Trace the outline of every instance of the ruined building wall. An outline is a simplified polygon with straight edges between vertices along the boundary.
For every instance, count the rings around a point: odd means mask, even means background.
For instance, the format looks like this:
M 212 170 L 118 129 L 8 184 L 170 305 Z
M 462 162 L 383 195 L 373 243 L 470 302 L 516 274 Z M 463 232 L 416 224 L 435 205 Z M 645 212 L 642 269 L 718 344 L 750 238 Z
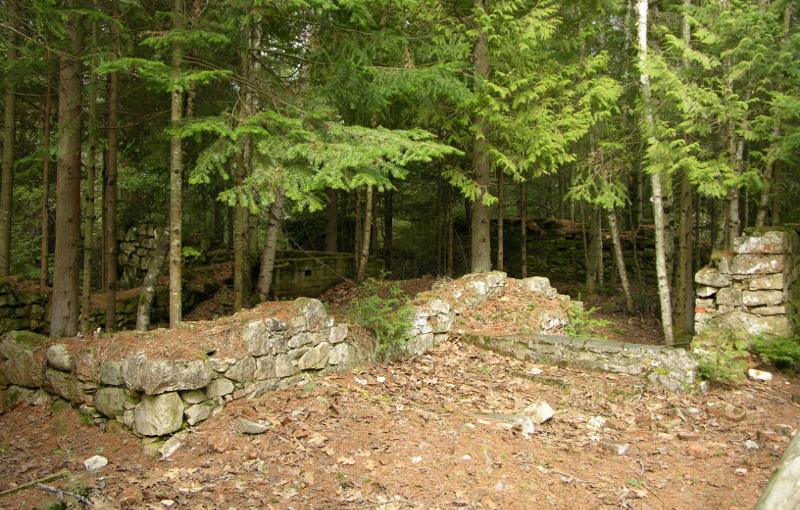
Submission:
M 800 264 L 800 238 L 794 229 L 775 227 L 769 229 L 748 229 L 744 235 L 735 239 L 733 252 L 714 252 L 710 265 L 699 270 L 695 275 L 696 295 L 695 329 L 698 333 L 711 328 L 746 332 L 751 335 L 769 335 L 790 336 L 798 331 L 796 320 L 798 291 L 798 271 Z

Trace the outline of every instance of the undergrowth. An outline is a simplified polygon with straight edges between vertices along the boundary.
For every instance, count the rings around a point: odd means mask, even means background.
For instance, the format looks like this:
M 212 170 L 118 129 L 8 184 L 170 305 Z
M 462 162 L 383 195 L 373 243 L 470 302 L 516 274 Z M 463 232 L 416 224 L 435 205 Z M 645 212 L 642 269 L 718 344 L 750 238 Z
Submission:
M 751 344 L 751 350 L 764 361 L 780 369 L 787 369 L 797 371 L 800 367 L 800 337 L 783 337 L 769 336 L 767 337 L 756 337 Z
M 736 332 L 713 330 L 696 336 L 692 344 L 692 349 L 698 360 L 698 374 L 706 380 L 717 383 L 734 384 L 743 381 L 748 366 L 749 354 L 748 349 L 749 340 Z
M 413 309 L 408 303 L 409 298 L 396 283 L 388 287 L 388 296 L 384 297 L 380 295 L 380 283 L 373 279 L 368 279 L 361 287 L 362 295 L 353 301 L 351 307 L 351 312 L 354 322 L 370 330 L 374 333 L 377 342 L 376 355 L 379 359 L 387 359 L 392 357 L 402 345 L 412 325 Z
M 597 335 L 600 329 L 608 326 L 610 321 L 598 318 L 593 316 L 599 308 L 594 307 L 587 310 L 579 302 L 572 302 L 568 314 L 569 320 L 564 329 L 565 333 L 570 336 L 580 336 Z

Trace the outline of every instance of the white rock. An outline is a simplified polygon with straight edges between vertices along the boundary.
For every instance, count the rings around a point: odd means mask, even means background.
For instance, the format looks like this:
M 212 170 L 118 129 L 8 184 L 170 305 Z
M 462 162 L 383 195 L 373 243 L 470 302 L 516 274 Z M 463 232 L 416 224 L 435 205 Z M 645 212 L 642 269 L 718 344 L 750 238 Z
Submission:
M 770 372 L 753 369 L 748 369 L 748 375 L 751 379 L 759 381 L 767 382 L 771 381 L 773 377 Z
M 162 460 L 169 458 L 172 455 L 179 449 L 182 444 L 178 438 L 173 436 L 164 443 L 159 450 L 160 455 Z
M 535 424 L 541 424 L 551 419 L 555 413 L 551 406 L 546 401 L 540 401 L 525 407 L 524 414 L 528 415 Z
M 263 433 L 269 430 L 271 424 L 267 421 L 257 422 L 249 420 L 242 418 L 240 418 L 237 425 L 237 430 L 243 434 L 254 435 Z
M 108 460 L 105 456 L 96 455 L 84 460 L 83 464 L 86 470 L 90 472 L 96 472 L 100 470 L 108 464 Z
M 758 450 L 759 446 L 755 441 L 748 439 L 743 442 L 743 444 L 747 450 Z
M 416 456 L 411 459 L 412 464 L 417 464 L 421 462 L 422 461 L 422 457 L 420 456 Z
M 587 423 L 590 428 L 595 430 L 600 429 L 604 427 L 606 421 L 604 417 L 600 416 L 594 416 L 589 419 Z
M 174 500 L 168 499 L 163 499 L 165 500 L 161 500 L 160 502 L 162 506 L 168 508 L 172 507 L 176 504 Z

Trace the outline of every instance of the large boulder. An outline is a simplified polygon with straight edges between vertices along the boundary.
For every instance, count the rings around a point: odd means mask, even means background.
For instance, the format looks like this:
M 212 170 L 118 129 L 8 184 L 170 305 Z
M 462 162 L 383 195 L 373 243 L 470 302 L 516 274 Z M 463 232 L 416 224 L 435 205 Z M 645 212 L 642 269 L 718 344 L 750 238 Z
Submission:
M 83 403 L 82 392 L 77 380 L 72 374 L 66 373 L 58 370 L 47 368 L 45 371 L 45 377 L 43 386 L 49 393 L 57 395 L 75 404 Z
M 134 409 L 134 426 L 137 433 L 146 436 L 161 436 L 178 431 L 182 427 L 184 412 L 184 404 L 177 392 L 171 392 L 153 396 L 145 395 Z
M 792 326 L 789 319 L 785 316 L 776 315 L 770 316 L 761 316 L 739 310 L 720 315 L 711 320 L 708 325 L 712 328 L 717 328 L 735 331 L 744 331 L 751 335 L 759 335 L 766 334 L 780 336 L 787 336 L 791 334 L 792 330 Z
M 111 419 L 122 419 L 126 410 L 133 409 L 136 403 L 136 396 L 127 390 L 122 388 L 109 387 L 99 389 L 94 396 L 94 407 L 102 414 Z
M 729 286 L 731 282 L 731 278 L 729 274 L 723 273 L 716 268 L 711 266 L 700 269 L 695 275 L 695 282 L 701 285 L 711 287 L 720 288 Z
M 71 372 L 73 367 L 72 357 L 66 346 L 64 344 L 58 343 L 50 346 L 46 352 L 46 357 L 48 365 L 58 370 L 66 372 Z
M 520 280 L 521 285 L 530 292 L 540 295 L 549 299 L 555 299 L 557 295 L 557 290 L 551 286 L 549 279 L 545 277 L 535 276 Z
M 769 231 L 759 235 L 734 237 L 734 252 L 738 254 L 781 254 L 787 252 L 789 245 L 789 235 L 794 235 L 783 231 Z
M 245 325 L 242 335 L 242 339 L 247 353 L 253 356 L 275 355 L 279 352 L 286 352 L 287 349 L 285 345 L 287 325 L 281 321 L 275 318 L 251 321 Z
M 0 370 L 3 374 L 6 384 L 13 384 L 30 388 L 39 388 L 44 382 L 45 356 L 41 348 L 47 341 L 47 337 L 26 331 L 12 331 L 5 334 L 0 342 Z
M 305 352 L 298 362 L 297 366 L 299 370 L 322 369 L 328 364 L 328 358 L 331 348 L 330 344 L 326 343 L 321 343 Z
M 122 369 L 125 384 L 130 390 L 142 391 L 149 395 L 156 395 L 162 393 L 183 390 L 199 389 L 206 386 L 215 374 L 208 362 L 204 360 L 150 360 L 141 353 L 123 360 Z
M 785 259 L 784 255 L 767 255 L 745 254 L 741 254 L 733 257 L 731 265 L 731 273 L 741 275 L 761 275 L 779 273 L 783 272 L 785 267 Z
M 784 301 L 784 295 L 782 291 L 778 290 L 773 290 L 751 291 L 747 290 L 742 292 L 742 298 L 743 304 L 749 307 L 781 305 Z

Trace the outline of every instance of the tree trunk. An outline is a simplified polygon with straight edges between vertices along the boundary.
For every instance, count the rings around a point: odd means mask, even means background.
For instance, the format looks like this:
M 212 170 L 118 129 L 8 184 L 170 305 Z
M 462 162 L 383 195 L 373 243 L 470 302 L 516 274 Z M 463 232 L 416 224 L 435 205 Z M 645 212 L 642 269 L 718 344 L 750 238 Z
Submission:
M 92 315 L 91 304 L 92 271 L 95 215 L 95 190 L 96 168 L 97 136 L 97 96 L 96 81 L 91 81 L 88 99 L 89 103 L 87 115 L 88 119 L 87 161 L 86 166 L 84 219 L 83 268 L 83 275 L 81 301 L 81 331 L 84 335 L 88 335 L 92 327 L 91 322 Z M 93 29 L 93 42 L 95 42 L 95 34 Z
M 338 191 L 335 189 L 328 189 L 327 194 L 328 200 L 326 210 L 325 250 L 328 252 L 338 252 Z
M 693 208 L 693 202 L 692 189 L 688 174 L 685 170 L 680 177 L 680 220 L 678 232 L 678 254 L 675 275 L 676 300 L 675 307 L 675 321 L 676 335 L 679 339 L 692 334 L 694 319 L 693 259 L 692 255 L 693 242 L 692 238 Z M 691 0 L 683 0 L 683 6 L 684 10 L 682 24 L 683 40 L 686 47 L 690 47 L 691 41 L 691 36 L 688 10 L 691 5 Z M 688 67 L 688 61 L 683 64 Z
M 10 275 L 11 240 L 14 156 L 16 117 L 15 113 L 16 101 L 16 77 L 13 72 L 6 72 L 4 107 L 4 117 L 2 163 L 2 172 L 0 176 L 0 278 Z M 9 26 L 7 38 L 7 50 L 6 65 L 13 70 L 17 59 L 17 44 L 16 27 L 17 23 L 16 0 L 7 0 L 6 7 L 8 12 Z
M 362 204 L 360 191 L 358 188 L 354 190 L 355 197 L 354 212 L 354 245 L 353 243 L 354 251 L 354 266 L 356 274 L 357 274 L 360 263 L 362 236 Z
M 445 200 L 447 231 L 446 273 L 448 277 L 452 277 L 454 270 L 453 266 L 454 244 L 453 212 L 452 203 L 450 196 L 451 192 L 451 188 L 446 188 Z
M 497 241 L 496 264 L 497 271 L 504 271 L 504 206 L 504 171 L 498 171 L 498 195 L 497 218 Z
M 660 174 L 654 172 L 651 177 L 655 226 L 656 250 L 656 265 L 664 340 L 667 345 L 674 345 L 674 340 L 672 320 L 672 309 L 670 291 L 670 281 L 667 273 L 665 223 L 662 184 L 662 178 Z M 647 41 L 648 13 L 648 0 L 637 0 L 640 77 L 640 84 L 644 110 L 644 126 L 647 140 L 655 136 L 655 121 L 652 106 L 652 101 L 649 75 L 647 69 L 647 59 L 648 45 Z
M 758 207 L 756 218 L 756 226 L 761 227 L 765 226 L 770 203 L 770 194 L 773 189 L 774 177 L 774 168 L 775 162 L 771 161 L 767 166 L 763 179 L 764 181 L 762 189 L 759 196 Z
M 150 326 L 152 303 L 156 288 L 158 278 L 161 274 L 169 247 L 169 233 L 168 229 L 160 230 L 156 228 L 156 244 L 149 261 L 147 271 L 141 286 L 137 308 L 136 329 L 140 331 L 147 331 Z
M 283 212 L 285 197 L 285 188 L 279 187 L 276 191 L 275 198 L 270 208 L 264 246 L 260 258 L 260 271 L 257 288 L 261 302 L 268 299 L 271 288 L 277 249 L 277 243 L 283 217 Z
M 170 200 L 169 221 L 170 239 L 169 262 L 169 322 L 171 328 L 177 327 L 182 321 L 182 182 L 183 163 L 182 158 L 182 146 L 180 138 L 173 135 L 170 141 Z M 182 120 L 183 94 L 174 89 L 171 94 L 171 124 L 176 125 Z M 175 29 L 179 30 L 183 28 L 183 0 L 174 0 L 174 23 Z M 179 45 L 175 46 L 172 57 L 173 77 L 177 79 L 182 63 L 182 51 Z
M 110 73 L 108 87 L 108 113 L 106 167 L 104 186 L 104 212 L 103 216 L 104 234 L 104 279 L 106 294 L 106 330 L 111 331 L 116 330 L 116 294 L 118 286 L 117 202 L 118 134 L 119 80 L 118 73 Z M 115 23 L 111 23 L 111 31 L 113 42 L 113 54 L 118 57 L 120 53 L 120 39 L 119 28 Z M 113 15 L 118 16 L 118 8 L 116 0 L 113 4 Z
M 488 128 L 487 121 L 478 115 L 474 122 L 477 127 L 473 150 L 473 164 L 474 180 L 481 189 L 480 196 L 472 203 L 471 226 L 471 272 L 477 272 L 491 271 L 490 209 L 484 202 L 491 176 L 491 172 L 487 146 Z M 473 50 L 473 58 L 476 92 L 481 89 L 483 81 L 488 79 L 490 66 L 489 57 L 488 39 L 486 33 L 480 32 Z M 486 8 L 484 0 L 475 0 L 476 10 L 483 12 Z
M 81 109 L 82 101 L 81 62 L 79 58 L 82 51 L 81 32 L 77 13 L 71 12 L 67 15 L 64 26 L 70 49 L 60 55 L 59 90 L 59 134 L 56 185 L 56 237 L 54 277 L 51 310 L 51 323 L 50 336 L 55 337 L 75 336 L 78 332 L 79 304 L 81 198 L 80 193 L 81 169 Z
M 589 235 L 586 258 L 587 263 L 586 270 L 586 280 L 585 285 L 587 294 L 592 295 L 596 294 L 600 283 L 600 273 L 602 266 L 602 238 L 601 225 L 599 221 L 598 211 L 596 206 L 592 206 L 589 212 L 590 217 L 589 222 Z
M 52 103 L 52 74 L 48 73 L 44 112 L 42 142 L 43 157 L 42 180 L 41 215 L 41 236 L 39 286 L 41 292 L 45 292 L 48 283 L 49 263 L 49 223 L 50 219 L 49 208 L 50 171 L 51 161 L 50 150 Z
M 634 312 L 634 307 L 633 300 L 622 248 L 618 223 L 615 210 L 609 210 L 607 215 L 612 236 L 612 241 L 618 274 L 625 299 L 626 306 L 626 310 L 629 314 Z
M 365 279 L 370 247 L 373 207 L 373 194 L 372 185 L 367 185 L 366 190 L 365 208 L 363 227 L 363 232 L 361 250 L 358 262 L 358 267 L 356 276 L 357 282 L 361 283 Z
M 520 264 L 521 278 L 527 278 L 527 207 L 526 186 L 524 181 L 519 184 L 519 200 L 520 232 Z
M 384 256 L 389 268 L 393 267 L 392 263 L 393 251 L 393 204 L 394 190 L 388 190 L 385 192 L 384 207 Z
M 693 257 L 692 249 L 693 245 L 692 235 L 693 221 L 693 200 L 691 184 L 688 176 L 685 172 L 681 175 L 680 194 L 680 219 L 678 239 L 678 251 L 677 266 L 675 274 L 676 278 L 676 292 L 675 317 L 676 337 L 683 338 L 692 333 L 694 321 Z
M 247 252 L 248 252 L 246 236 L 247 232 L 248 212 L 246 207 L 237 201 L 234 207 L 234 222 L 233 226 L 234 236 L 234 240 L 233 249 L 234 253 L 233 276 L 234 280 L 233 285 L 233 313 L 240 311 L 244 304 L 245 285 L 249 266 Z M 246 177 L 246 167 L 244 161 L 244 155 L 238 155 L 236 168 L 235 181 L 237 187 L 241 185 Z

